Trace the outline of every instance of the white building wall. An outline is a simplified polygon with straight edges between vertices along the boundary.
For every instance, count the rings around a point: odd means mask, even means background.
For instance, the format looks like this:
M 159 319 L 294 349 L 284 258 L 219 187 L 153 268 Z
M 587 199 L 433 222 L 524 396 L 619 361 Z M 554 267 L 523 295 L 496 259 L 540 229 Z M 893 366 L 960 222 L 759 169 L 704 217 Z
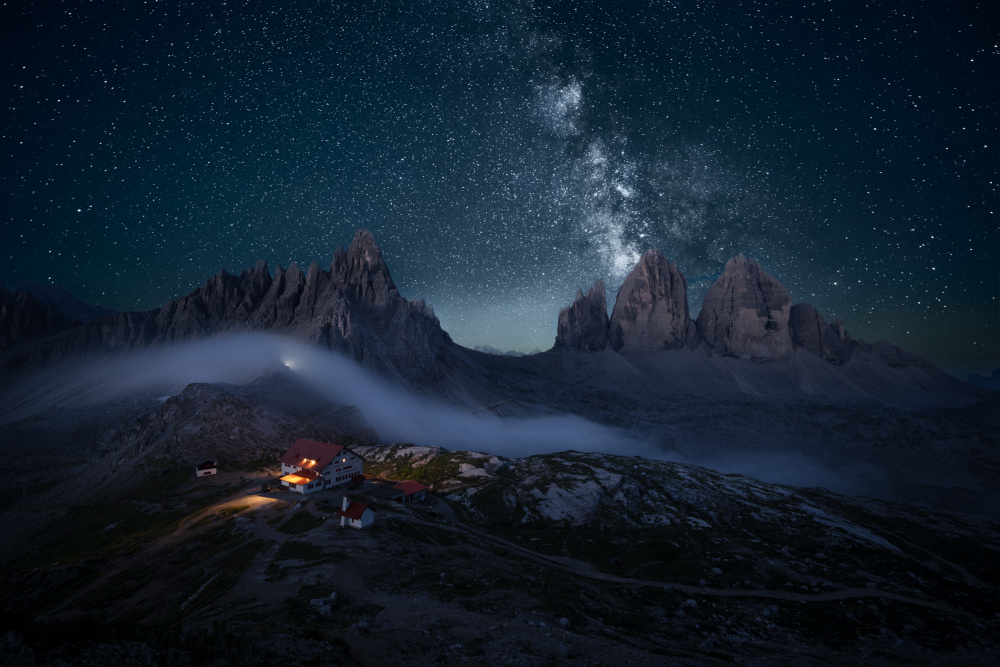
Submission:
M 293 486 L 287 481 L 282 480 L 282 485 L 288 487 L 290 491 L 305 494 L 313 493 L 321 490 L 324 488 L 321 480 L 317 480 L 317 482 L 312 482 L 305 484 L 300 484 Z M 309 488 L 311 483 L 312 488 Z
M 366 528 L 374 523 L 375 512 L 370 508 L 366 508 L 362 514 L 361 518 L 357 520 L 349 520 L 345 517 L 341 516 L 341 524 L 342 528 L 346 524 L 353 528 L 361 529 Z
M 363 474 L 363 466 L 364 460 L 360 457 L 345 449 L 341 453 L 335 460 L 323 469 L 322 475 L 326 481 L 323 487 L 328 488 L 348 484 L 353 479 Z

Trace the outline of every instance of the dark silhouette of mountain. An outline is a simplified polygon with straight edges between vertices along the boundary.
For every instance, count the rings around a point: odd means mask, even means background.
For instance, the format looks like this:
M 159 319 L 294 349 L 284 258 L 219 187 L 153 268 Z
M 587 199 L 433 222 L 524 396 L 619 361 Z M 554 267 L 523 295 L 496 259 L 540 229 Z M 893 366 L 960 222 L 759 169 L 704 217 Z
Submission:
M 347 250 L 339 248 L 328 271 L 313 262 L 305 276 L 294 262 L 287 270 L 279 266 L 273 276 L 264 261 L 236 276 L 222 271 L 189 294 L 150 311 L 116 313 L 62 332 L 58 320 L 47 326 L 52 334 L 32 344 L 30 336 L 11 337 L 13 344 L 29 343 L 15 353 L 8 365 L 19 365 L 94 352 L 137 349 L 200 338 L 230 331 L 282 332 L 349 355 L 364 365 L 390 377 L 433 379 L 442 376 L 441 358 L 452 345 L 449 335 L 443 331 L 431 308 L 421 300 L 408 301 L 400 295 L 370 231 L 359 230 Z M 12 309 L 10 330 L 42 332 L 41 312 L 35 302 L 21 296 L 17 311 Z
M 225 333 L 276 333 L 344 354 L 406 390 L 450 403 L 447 419 L 430 403 L 423 407 L 439 421 L 454 420 L 461 437 L 476 442 L 462 421 L 468 413 L 528 418 L 567 413 L 635 434 L 653 448 L 708 467 L 730 469 L 784 483 L 825 484 L 853 493 L 982 510 L 995 495 L 996 412 L 996 394 L 946 375 L 921 358 L 882 340 L 872 344 L 851 338 L 840 319 L 830 324 L 809 304 L 792 304 L 782 284 L 751 259 L 735 257 L 710 290 L 696 322 L 689 317 L 684 275 L 658 251 L 647 252 L 621 286 L 610 319 L 601 280 L 560 313 L 556 347 L 546 352 L 517 357 L 473 351 L 454 344 L 427 304 L 401 297 L 371 233 L 359 230 L 348 249 L 338 249 L 328 270 L 313 262 L 305 274 L 295 265 L 270 272 L 264 261 L 236 276 L 223 271 L 189 294 L 150 311 L 117 313 L 45 336 L 66 324 L 61 315 L 30 295 L 4 291 L 5 330 L 13 346 L 0 356 L 0 425 L 49 423 L 60 410 L 76 410 L 88 420 L 102 418 L 88 409 L 101 387 L 112 388 L 129 376 L 105 361 L 106 353 L 141 350 L 217 336 L 216 344 L 226 345 Z M 372 411 L 381 428 L 396 418 L 391 390 L 375 401 L 359 401 L 358 387 L 337 388 L 345 404 Z M 20 448 L 25 439 L 6 431 L 9 447 Z M 252 377 L 231 381 L 239 385 L 272 371 L 262 367 Z M 525 436 L 515 429 L 511 446 Z M 93 357 L 94 364 L 78 363 L 80 357 Z M 141 363 L 131 375 L 143 376 Z
M 608 330 L 609 320 L 607 311 L 605 286 L 603 280 L 597 280 L 585 295 L 580 289 L 572 305 L 561 310 L 559 314 L 555 346 L 570 349 L 597 351 L 605 349 L 608 342 Z
M 969 383 L 995 391 L 1000 392 L 1000 369 L 994 369 L 990 376 L 984 376 L 973 373 L 968 374 L 968 381 Z
M 561 311 L 555 348 L 601 351 L 602 321 L 607 321 L 607 340 L 612 349 L 622 354 L 642 353 L 690 347 L 706 350 L 711 354 L 760 361 L 787 357 L 800 348 L 835 365 L 847 364 L 857 350 L 866 360 L 873 360 L 892 368 L 915 367 L 933 369 L 933 365 L 918 356 L 884 341 L 873 343 L 852 339 L 840 318 L 829 325 L 813 306 L 803 302 L 793 306 L 787 291 L 778 279 L 766 273 L 759 263 L 742 255 L 729 259 L 723 272 L 708 291 L 697 319 L 692 321 L 688 312 L 686 279 L 675 264 L 667 260 L 659 250 L 648 250 L 640 259 L 620 288 L 609 320 L 602 320 L 604 299 L 603 281 L 598 281 L 585 296 L 581 291 L 571 306 Z
M 16 291 L 29 294 L 49 308 L 57 311 L 69 322 L 87 323 L 117 312 L 116 310 L 87 302 L 74 295 L 71 291 L 61 285 L 41 283 L 30 280 L 20 280 L 17 285 Z
M 418 388 L 445 394 L 467 404 L 488 404 L 507 397 L 515 357 L 490 358 L 454 344 L 426 303 L 401 297 L 371 232 L 359 230 L 346 250 L 339 247 L 328 270 L 313 262 L 305 273 L 295 264 L 271 272 L 263 261 L 235 276 L 222 270 L 193 292 L 150 311 L 113 313 L 87 323 L 68 322 L 60 310 L 25 292 L 0 291 L 0 342 L 7 351 L 0 361 L 9 369 L 95 353 L 136 350 L 232 332 L 270 332 L 286 335 L 345 354 L 384 377 Z M 603 281 L 598 281 L 560 313 L 554 352 L 616 353 L 623 358 L 645 354 L 662 355 L 642 370 L 656 369 L 674 390 L 741 392 L 763 396 L 797 392 L 839 400 L 867 400 L 900 405 L 960 405 L 977 401 L 977 389 L 948 377 L 923 359 L 882 340 L 872 344 L 851 338 L 840 319 L 829 325 L 810 304 L 792 304 L 786 289 L 754 260 L 741 256 L 731 259 L 707 295 L 696 321 L 688 313 L 686 278 L 659 250 L 648 250 L 625 279 L 609 318 Z M 597 374 L 607 379 L 625 367 L 609 359 Z M 575 371 L 566 370 L 561 382 L 575 382 Z M 765 364 L 788 359 L 780 369 Z M 530 355 L 528 364 L 546 364 Z M 518 399 L 533 402 L 540 397 L 523 396 Z M 817 366 L 806 358 L 824 362 Z
M 54 334 L 73 326 L 73 322 L 65 317 L 59 310 L 48 305 L 29 293 L 21 290 L 11 291 L 7 289 L 5 280 L 0 279 L 0 350 L 16 347 Z

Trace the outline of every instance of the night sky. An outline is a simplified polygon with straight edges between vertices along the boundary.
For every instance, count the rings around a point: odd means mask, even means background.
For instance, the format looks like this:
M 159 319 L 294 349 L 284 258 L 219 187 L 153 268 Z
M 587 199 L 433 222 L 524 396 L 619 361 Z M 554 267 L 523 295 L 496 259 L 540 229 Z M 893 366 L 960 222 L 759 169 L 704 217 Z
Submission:
M 0 9 L 0 217 L 0 272 L 10 284 L 24 278 L 64 284 L 83 299 L 122 310 L 149 309 L 192 290 L 221 268 L 236 273 L 263 257 L 272 267 L 316 260 L 325 267 L 360 226 L 373 230 L 403 296 L 427 299 L 457 343 L 527 351 L 552 347 L 558 310 L 599 276 L 607 281 L 610 299 L 644 248 L 659 247 L 688 277 L 693 317 L 726 259 L 741 252 L 757 259 L 788 288 L 793 300 L 813 303 L 828 320 L 841 316 L 854 337 L 889 340 L 956 372 L 1000 367 L 1000 239 L 998 233 L 1000 79 L 997 2 L 713 2 L 252 2 L 39 2 L 5 2 Z

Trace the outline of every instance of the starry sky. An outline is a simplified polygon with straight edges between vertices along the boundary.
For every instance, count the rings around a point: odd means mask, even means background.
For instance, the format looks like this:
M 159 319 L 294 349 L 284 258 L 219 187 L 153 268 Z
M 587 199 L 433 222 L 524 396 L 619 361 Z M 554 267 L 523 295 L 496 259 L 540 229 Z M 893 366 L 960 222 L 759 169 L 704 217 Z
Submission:
M 552 347 L 558 310 L 598 277 L 607 281 L 610 300 L 643 249 L 660 248 L 688 277 L 692 317 L 729 256 L 744 252 L 781 280 L 795 301 L 811 302 L 829 320 L 841 316 L 854 337 L 889 340 L 957 373 L 1000 367 L 1000 237 L 998 231 L 1000 81 L 997 2 L 678 2 L 304 1 L 122 2 L 41 0 L 0 4 L 0 272 L 11 284 L 23 278 L 64 284 L 85 300 L 123 310 L 149 309 L 192 290 L 221 268 L 236 273 L 263 257 L 272 265 L 329 261 L 359 226 L 373 230 L 403 296 L 428 300 L 457 343 L 527 351 Z

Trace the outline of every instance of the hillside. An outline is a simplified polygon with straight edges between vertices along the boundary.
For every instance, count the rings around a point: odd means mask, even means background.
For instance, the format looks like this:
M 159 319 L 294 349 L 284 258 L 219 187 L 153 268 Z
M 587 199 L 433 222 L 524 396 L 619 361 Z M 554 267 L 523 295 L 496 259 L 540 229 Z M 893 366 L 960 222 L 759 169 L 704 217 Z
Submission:
M 9 664 L 46 664 L 59 659 L 106 661 L 270 664 L 294 645 L 298 663 L 380 664 L 403 657 L 411 664 L 457 664 L 487 656 L 511 665 L 579 661 L 606 664 L 724 664 L 765 659 L 772 664 L 988 664 L 997 650 L 1000 572 L 988 554 L 1000 551 L 999 524 L 905 506 L 773 485 L 681 464 L 572 452 L 516 459 L 408 445 L 361 445 L 370 476 L 419 479 L 433 488 L 431 503 L 401 506 L 382 499 L 377 480 L 351 493 L 379 510 L 375 526 L 368 531 L 339 530 L 334 515 L 342 490 L 323 491 L 302 502 L 291 494 L 262 493 L 257 480 L 270 479 L 268 471 L 223 470 L 219 477 L 197 480 L 177 460 L 160 459 L 162 470 L 122 500 L 67 505 L 50 516 L 33 542 L 3 551 L 4 624 L 15 631 L 2 639 Z M 3 516 L 7 526 L 32 508 L 52 507 L 45 496 L 16 505 Z

